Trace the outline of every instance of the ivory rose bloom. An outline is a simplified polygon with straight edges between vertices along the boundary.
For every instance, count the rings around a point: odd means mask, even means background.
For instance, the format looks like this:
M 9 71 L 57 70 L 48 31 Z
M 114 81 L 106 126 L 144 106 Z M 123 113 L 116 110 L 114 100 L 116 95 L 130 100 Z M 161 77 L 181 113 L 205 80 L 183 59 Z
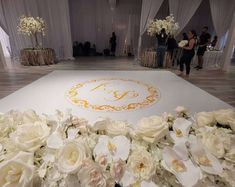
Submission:
M 214 115 L 216 120 L 219 124 L 226 125 L 230 124 L 229 123 L 229 120 L 234 119 L 235 119 L 235 111 L 231 109 L 221 109 L 223 110 L 214 111 Z
M 161 117 L 157 116 L 153 116 L 146 118 L 142 118 L 138 123 L 137 125 L 136 134 L 140 137 L 145 141 L 151 143 L 157 142 L 160 139 L 166 135 L 167 135 L 168 131 L 168 125 L 166 121 Z
M 144 150 L 141 150 L 133 152 L 132 153 L 129 157 L 127 164 L 127 168 L 129 172 L 130 172 L 139 180 L 148 180 L 154 175 L 156 168 L 155 160 L 154 159 L 150 153 Z
M 33 153 L 19 152 L 15 157 L 0 164 L 0 186 L 5 187 L 32 187 L 33 177 L 34 173 L 33 158 Z
M 11 128 L 13 124 L 12 120 L 9 116 L 2 114 L 0 114 L 0 139 L 5 137 L 11 132 Z
M 196 114 L 196 120 L 197 124 L 199 127 L 208 126 L 214 126 L 216 123 L 215 117 L 213 112 L 200 112 Z
M 32 123 L 20 125 L 17 127 L 16 131 L 11 134 L 10 135 L 10 136 L 12 140 L 21 150 L 26 151 L 34 152 L 35 151 L 46 142 L 46 140 L 50 133 L 50 129 L 47 125 L 46 123 L 40 122 L 34 122 L 36 123 Z
M 201 128 L 199 129 L 199 133 L 197 133 L 197 136 L 200 138 L 202 143 L 212 154 L 218 158 L 221 158 L 225 156 L 226 150 L 230 150 L 231 144 L 231 137 L 227 129 L 219 129 L 212 127 L 204 127 L 206 128 Z
M 103 119 L 101 118 L 94 123 L 93 129 L 96 131 L 103 132 L 108 135 L 113 137 L 115 136 L 122 135 L 126 136 L 129 132 L 130 128 L 131 129 L 128 123 L 124 121 L 118 121 L 112 120 L 108 118 Z
M 64 173 L 68 173 L 68 174 L 72 173 L 76 173 L 80 167 L 82 163 L 82 161 L 86 159 L 87 158 L 86 149 L 84 145 L 80 142 L 79 142 L 72 141 L 67 143 L 59 150 L 58 157 L 58 168 L 60 172 Z
M 126 136 L 128 133 L 130 128 L 129 126 L 126 122 L 122 121 L 111 121 L 110 119 L 110 124 L 109 122 L 106 126 L 106 131 L 109 136 L 115 136 L 122 135 Z
M 175 110 L 177 114 L 178 117 L 187 117 L 187 112 L 188 112 L 187 108 L 186 108 L 183 106 L 177 106 Z
M 214 114 L 216 121 L 220 124 L 225 125 L 229 125 L 234 132 L 235 130 L 235 111 L 231 109 L 222 109 L 224 110 L 219 110 L 214 112 Z
M 23 111 L 22 117 L 23 123 L 34 123 L 38 121 L 42 121 L 42 119 L 38 116 L 34 110 L 28 110 L 24 112 Z
M 77 175 L 80 182 L 80 185 L 86 187 L 106 187 L 106 177 L 104 173 L 103 172 L 102 167 L 99 166 L 99 164 L 95 163 L 91 160 L 84 160 L 80 170 L 79 170 Z

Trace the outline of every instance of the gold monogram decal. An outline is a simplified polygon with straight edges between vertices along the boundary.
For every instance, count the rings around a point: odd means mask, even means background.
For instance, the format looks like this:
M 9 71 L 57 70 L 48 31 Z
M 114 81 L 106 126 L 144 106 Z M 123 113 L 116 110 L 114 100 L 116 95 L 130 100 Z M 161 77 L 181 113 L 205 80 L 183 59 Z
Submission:
M 134 98 L 139 96 L 139 94 L 135 91 L 124 91 L 114 90 L 107 88 L 108 85 L 113 83 L 109 82 L 106 82 L 108 83 L 102 83 L 95 87 L 96 88 L 91 89 L 91 91 L 95 91 L 100 89 L 107 93 L 107 94 L 111 94 L 113 97 L 113 99 L 108 99 L 104 98 L 107 100 L 114 101 L 122 100 L 123 99 Z
M 121 111 L 127 111 L 136 109 L 140 109 L 151 105 L 157 101 L 158 101 L 160 97 L 160 93 L 152 86 L 142 82 L 134 80 L 117 78 L 109 78 L 103 79 L 92 80 L 81 83 L 79 83 L 73 87 L 66 93 L 66 97 L 68 98 L 71 103 L 83 108 L 90 109 L 98 111 L 106 111 L 110 112 Z M 117 85 L 117 83 L 122 86 L 120 89 Z M 101 103 L 100 105 L 99 100 Z

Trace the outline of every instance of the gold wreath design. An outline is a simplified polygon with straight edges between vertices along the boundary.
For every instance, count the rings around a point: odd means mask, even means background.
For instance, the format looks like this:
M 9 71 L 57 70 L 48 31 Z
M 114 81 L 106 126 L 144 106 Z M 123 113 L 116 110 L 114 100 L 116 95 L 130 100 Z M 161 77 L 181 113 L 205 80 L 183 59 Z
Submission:
M 102 79 L 98 79 L 86 81 L 82 83 L 79 83 L 72 87 L 66 94 L 66 98 L 75 105 L 83 108 L 90 109 L 98 111 L 117 112 L 124 111 L 128 111 L 137 109 L 141 109 L 150 105 L 151 105 L 156 102 L 160 99 L 160 92 L 158 91 L 152 86 L 148 84 L 135 80 L 119 78 L 104 78 Z M 91 103 L 87 100 L 81 99 L 78 98 L 78 94 L 79 95 L 77 90 L 87 84 L 102 81 L 108 81 L 106 80 L 111 81 L 113 80 L 118 81 L 133 82 L 146 88 L 149 94 L 148 96 L 144 98 L 142 102 L 136 102 L 130 103 L 126 105 L 121 106 L 105 105 L 96 105 Z

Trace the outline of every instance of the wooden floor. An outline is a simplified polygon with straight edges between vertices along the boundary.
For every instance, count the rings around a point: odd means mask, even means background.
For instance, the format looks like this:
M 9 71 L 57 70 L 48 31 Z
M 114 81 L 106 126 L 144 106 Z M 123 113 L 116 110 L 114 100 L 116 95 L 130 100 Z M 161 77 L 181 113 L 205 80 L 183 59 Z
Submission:
M 28 67 L 17 66 L 13 65 L 10 69 L 6 70 L 0 70 L 0 99 L 10 94 L 32 82 L 49 73 L 55 70 L 131 70 L 136 71 L 140 70 L 151 71 L 160 71 L 157 69 L 152 69 L 140 66 L 134 59 L 130 58 L 107 58 L 101 57 L 93 58 L 81 58 L 71 61 L 61 62 L 55 65 L 50 66 Z M 235 107 L 235 71 L 228 73 L 223 72 L 220 70 L 204 70 L 200 71 L 192 70 L 191 76 L 188 81 L 200 88 L 228 103 Z M 168 69 L 173 72 L 177 74 L 177 70 L 173 69 Z M 196 99 L 196 96 L 192 95 L 192 99 Z

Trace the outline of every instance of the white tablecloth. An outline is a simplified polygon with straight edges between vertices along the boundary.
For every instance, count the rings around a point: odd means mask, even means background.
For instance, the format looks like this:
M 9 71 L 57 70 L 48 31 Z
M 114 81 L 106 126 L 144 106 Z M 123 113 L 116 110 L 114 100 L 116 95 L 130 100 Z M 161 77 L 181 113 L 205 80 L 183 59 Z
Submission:
M 222 56 L 223 52 L 221 51 L 206 51 L 203 57 L 204 63 L 204 68 L 209 69 L 217 68 L 221 68 L 222 64 Z M 198 55 L 195 55 L 193 60 L 193 64 L 197 64 L 198 59 L 197 56 Z

